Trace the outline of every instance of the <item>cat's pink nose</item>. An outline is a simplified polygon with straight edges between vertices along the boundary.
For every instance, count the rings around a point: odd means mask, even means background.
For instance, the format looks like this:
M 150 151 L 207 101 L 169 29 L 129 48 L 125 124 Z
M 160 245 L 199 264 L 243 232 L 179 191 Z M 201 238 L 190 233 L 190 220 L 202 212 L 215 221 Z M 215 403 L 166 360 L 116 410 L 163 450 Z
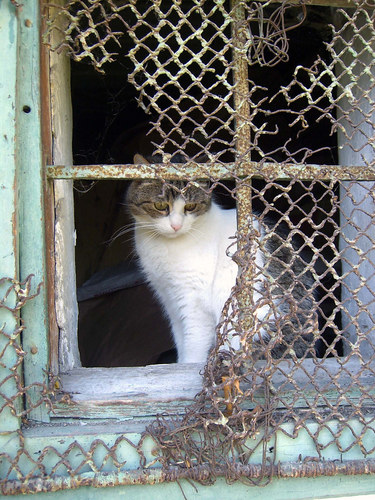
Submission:
M 175 222 L 171 223 L 171 226 L 174 230 L 176 232 L 181 229 L 182 225 L 181 223 L 180 223 Z

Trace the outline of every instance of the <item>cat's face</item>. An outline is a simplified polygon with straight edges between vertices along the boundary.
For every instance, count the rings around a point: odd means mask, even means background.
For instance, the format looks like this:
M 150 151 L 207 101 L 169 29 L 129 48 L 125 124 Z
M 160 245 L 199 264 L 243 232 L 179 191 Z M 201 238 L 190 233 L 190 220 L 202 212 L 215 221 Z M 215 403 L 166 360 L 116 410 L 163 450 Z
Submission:
M 127 202 L 130 212 L 139 226 L 163 236 L 170 238 L 175 238 L 193 231 L 197 220 L 208 211 L 211 205 L 211 195 L 208 191 L 208 186 L 204 183 L 188 183 L 181 181 L 171 181 L 164 183 L 159 180 L 140 180 L 131 182 L 127 195 Z

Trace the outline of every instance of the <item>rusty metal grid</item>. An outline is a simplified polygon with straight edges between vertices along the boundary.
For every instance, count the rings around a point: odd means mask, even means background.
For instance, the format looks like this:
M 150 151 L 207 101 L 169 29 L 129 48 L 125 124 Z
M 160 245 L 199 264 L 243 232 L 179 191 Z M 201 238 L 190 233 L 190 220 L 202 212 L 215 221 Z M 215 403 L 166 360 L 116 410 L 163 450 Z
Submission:
M 41 284 L 35 286 L 33 282 L 33 275 L 29 275 L 22 283 L 12 278 L 0 278 L 0 309 L 9 312 L 12 319 L 0 326 L 1 341 L 0 360 L 2 368 L 6 368 L 8 373 L 5 378 L 1 380 L 0 385 L 4 389 L 1 392 L 1 400 L 0 413 L 11 412 L 11 414 L 19 418 L 27 420 L 28 414 L 34 409 L 43 404 L 47 404 L 52 409 L 50 397 L 54 389 L 54 380 L 51 375 L 50 383 L 44 384 L 37 382 L 25 385 L 21 371 L 23 360 L 25 353 L 22 348 L 22 337 L 26 328 L 24 322 L 20 316 L 20 312 L 27 302 L 31 300 L 39 294 Z M 36 387 L 40 390 L 41 397 L 38 401 L 33 403 L 30 394 Z M 6 387 L 10 385 L 14 387 L 14 394 L 6 396 Z M 11 365 L 4 359 L 12 359 Z M 19 403 L 22 398 L 25 404 Z M 12 321 L 15 326 L 12 328 Z M 12 356 L 8 355 L 11 351 Z
M 356 1 L 351 8 L 313 6 L 288 2 L 208 1 L 125 1 L 69 0 L 50 21 L 46 38 L 57 30 L 63 38 L 52 50 L 67 50 L 75 62 L 88 62 L 104 73 L 110 62 L 123 57 L 130 65 L 128 80 L 137 92 L 138 103 L 150 120 L 149 141 L 151 166 L 118 165 L 52 166 L 47 170 L 50 178 L 111 178 L 158 177 L 165 180 L 184 177 L 191 182 L 203 176 L 211 181 L 211 189 L 220 188 L 237 204 L 239 219 L 237 249 L 232 252 L 241 272 L 217 328 L 217 343 L 205 367 L 203 388 L 183 417 L 159 416 L 135 445 L 122 436 L 110 445 L 96 438 L 87 450 L 76 441 L 63 450 L 51 447 L 41 450 L 37 458 L 28 453 L 19 432 L 20 448 L 16 458 L 0 452 L 5 468 L 4 492 L 17 492 L 26 484 L 37 491 L 83 484 L 126 484 L 136 481 L 166 481 L 185 477 L 209 484 L 222 474 L 230 481 L 239 479 L 250 484 L 265 484 L 272 476 L 289 477 L 373 472 L 373 459 L 342 464 L 324 461 L 325 452 L 332 444 L 343 454 L 358 447 L 365 458 L 375 452 L 374 380 L 375 342 L 375 184 L 375 51 L 374 4 Z M 299 464 L 277 464 L 266 452 L 270 442 L 276 449 L 278 432 L 294 439 L 303 429 L 315 446 L 316 457 L 302 457 Z M 162 467 L 138 478 L 127 476 L 122 446 L 130 446 L 139 454 L 139 468 Z M 257 320 L 257 310 L 267 304 L 274 318 L 267 343 L 259 333 L 268 326 Z M 262 247 L 271 279 L 264 284 L 264 270 L 257 266 L 254 256 L 257 248 Z M 152 463 L 147 463 L 142 445 L 150 436 L 155 443 Z M 267 219 L 288 235 L 274 247 L 275 232 L 267 230 Z M 284 270 L 281 275 L 293 274 L 287 286 L 271 274 L 278 262 Z M 17 366 L 22 363 L 22 351 L 7 334 L 4 348 L 15 348 Z M 310 38 L 316 42 L 296 55 L 296 42 Z M 262 240 L 254 224 L 254 212 L 266 233 Z M 48 469 L 43 460 L 45 456 L 53 456 L 55 465 Z M 311 287 L 299 284 L 306 274 L 312 277 Z M 15 398 L 26 392 L 18 378 Z M 114 476 L 107 483 L 101 474 L 109 469 Z M 250 460 L 259 453 L 263 463 L 254 466 Z M 50 403 L 53 390 L 45 386 L 45 399 Z M 94 472 L 94 480 L 79 476 L 85 472 Z M 253 290 L 261 290 L 261 299 L 254 300 Z M 19 412 L 8 398 L 4 405 Z M 343 446 L 341 437 L 348 434 L 352 437 Z M 233 349 L 233 338 L 238 339 L 239 348 Z M 78 462 L 72 459 L 74 451 L 81 457 Z M 301 311 L 305 300 L 312 307 Z

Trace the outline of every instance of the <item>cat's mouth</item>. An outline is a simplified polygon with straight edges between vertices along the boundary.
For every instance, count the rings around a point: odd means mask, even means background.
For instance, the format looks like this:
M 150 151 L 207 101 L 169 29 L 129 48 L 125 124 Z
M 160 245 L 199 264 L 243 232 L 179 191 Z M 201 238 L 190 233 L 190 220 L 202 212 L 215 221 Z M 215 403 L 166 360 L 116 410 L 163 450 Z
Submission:
M 187 228 L 184 227 L 186 226 L 181 225 L 177 228 L 172 226 L 172 223 L 171 225 L 167 224 L 164 224 L 156 228 L 160 236 L 170 239 L 174 239 L 179 237 L 187 233 Z

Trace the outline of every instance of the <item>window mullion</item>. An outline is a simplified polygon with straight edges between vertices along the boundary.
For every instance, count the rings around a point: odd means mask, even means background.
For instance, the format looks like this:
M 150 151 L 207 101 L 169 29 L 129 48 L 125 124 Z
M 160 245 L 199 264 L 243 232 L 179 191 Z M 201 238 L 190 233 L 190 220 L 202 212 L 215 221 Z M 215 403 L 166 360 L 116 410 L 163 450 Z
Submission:
M 174 164 L 168 167 L 162 164 L 152 165 L 143 165 L 141 169 L 133 164 L 105 165 L 71 165 L 70 163 L 47 166 L 47 175 L 48 179 L 81 180 L 126 180 L 144 178 L 158 178 L 162 177 L 168 180 L 178 179 L 182 180 L 192 176 L 192 172 L 197 176 L 219 178 L 223 180 L 235 178 L 239 179 L 251 176 L 255 178 L 271 178 L 277 180 L 288 180 L 297 178 L 302 181 L 315 180 L 327 180 L 332 179 L 348 181 L 352 180 L 375 181 L 375 173 L 373 169 L 363 165 L 330 165 L 277 163 L 267 162 L 260 164 L 252 161 L 244 160 L 236 163 L 204 164 Z
M 249 155 L 251 140 L 250 113 L 248 73 L 248 59 L 246 45 L 246 32 L 247 26 L 245 9 L 242 0 L 232 0 L 231 4 L 233 19 L 232 31 L 233 43 L 233 72 L 236 139 L 236 164 L 237 176 L 240 172 L 243 162 L 250 159 Z M 246 254 L 249 252 L 248 243 L 253 240 L 250 235 L 252 218 L 251 183 L 249 178 L 245 183 L 237 182 L 236 192 L 238 237 L 237 243 L 238 247 L 238 255 L 236 260 L 239 267 L 239 278 L 242 284 L 238 297 L 239 306 L 241 313 L 240 318 L 241 335 L 245 338 L 252 330 L 254 316 L 250 313 L 251 309 L 252 296 L 249 292 L 256 272 L 255 265 L 255 259 L 246 258 Z

